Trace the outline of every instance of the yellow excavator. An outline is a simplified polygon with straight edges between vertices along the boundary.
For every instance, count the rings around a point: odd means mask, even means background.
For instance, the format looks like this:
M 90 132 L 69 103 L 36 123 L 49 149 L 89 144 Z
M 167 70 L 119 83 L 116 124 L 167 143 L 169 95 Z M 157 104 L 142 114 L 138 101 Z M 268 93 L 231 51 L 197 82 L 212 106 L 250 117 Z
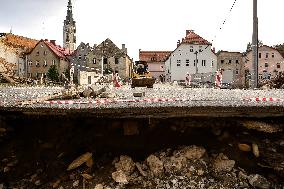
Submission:
M 154 84 L 156 79 L 154 78 L 148 70 L 148 65 L 146 61 L 135 61 L 135 65 L 133 70 L 132 77 L 131 87 L 133 88 L 138 87 L 142 87 L 153 88 L 153 84 Z

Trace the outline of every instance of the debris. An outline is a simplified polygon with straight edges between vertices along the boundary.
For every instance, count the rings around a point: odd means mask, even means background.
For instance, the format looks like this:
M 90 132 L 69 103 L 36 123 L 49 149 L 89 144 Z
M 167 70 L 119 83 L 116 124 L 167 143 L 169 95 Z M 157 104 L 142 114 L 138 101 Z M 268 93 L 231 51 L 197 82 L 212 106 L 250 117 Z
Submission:
M 119 162 L 115 163 L 115 167 L 117 170 L 121 170 L 122 171 L 127 175 L 129 175 L 134 171 L 135 167 L 135 163 L 133 161 L 131 157 L 123 155 L 121 155 L 120 158 Z
M 112 177 L 115 181 L 116 182 L 124 184 L 128 184 L 127 176 L 126 176 L 122 170 L 118 170 L 118 171 L 112 173 Z
M 229 160 L 227 156 L 226 156 L 222 153 L 220 153 L 215 159 L 212 163 L 213 169 L 216 173 L 225 172 L 229 172 L 234 168 L 235 162 L 234 160 Z
M 79 185 L 79 180 L 75 180 L 77 181 L 73 182 L 73 187 L 78 187 Z
M 139 163 L 135 163 L 136 166 L 138 170 L 142 176 L 147 177 L 147 173 L 143 170 L 141 164 Z
M 90 180 L 94 177 L 86 173 L 84 173 L 80 175 L 87 180 Z
M 239 142 L 238 147 L 241 151 L 247 152 L 251 151 L 251 146 L 246 144 L 240 144 Z
M 102 184 L 97 184 L 94 189 L 103 189 L 104 188 Z
M 92 157 L 90 158 L 86 161 L 86 165 L 90 168 L 93 166 L 94 162 L 93 163 L 93 158 Z
M 133 95 L 135 97 L 144 97 L 145 96 L 145 92 L 134 92 Z
M 150 155 L 146 160 L 149 167 L 151 171 L 155 176 L 159 176 L 164 173 L 163 163 L 159 158 L 154 155 Z
M 267 181 L 268 180 L 260 175 L 256 174 L 254 175 L 249 175 L 248 180 L 250 184 L 254 187 L 262 189 L 269 189 L 270 187 L 270 183 L 271 182 Z
M 280 125 L 275 124 L 271 124 L 259 121 L 252 121 L 246 120 L 248 121 L 242 121 L 243 126 L 244 126 L 249 129 L 254 129 L 258 131 L 270 133 L 281 132 L 283 130 Z
M 100 98 L 115 98 L 117 96 L 116 93 L 110 92 L 104 92 L 100 94 Z
M 183 148 L 180 150 L 174 152 L 174 155 L 177 156 L 183 156 L 188 159 L 190 160 L 194 160 L 199 159 L 204 155 L 206 151 L 203 147 L 199 147 L 194 145 L 190 146 L 188 146 Z
M 255 157 L 259 157 L 259 149 L 257 144 L 253 143 L 252 145 L 252 149 L 253 153 L 255 156 Z
M 59 185 L 61 181 L 62 180 L 57 180 L 56 182 L 52 184 L 53 189 L 54 188 L 57 188 Z
M 88 161 L 92 156 L 92 153 L 88 152 L 82 155 L 76 159 L 68 166 L 67 171 L 74 169 L 80 166 L 84 163 Z

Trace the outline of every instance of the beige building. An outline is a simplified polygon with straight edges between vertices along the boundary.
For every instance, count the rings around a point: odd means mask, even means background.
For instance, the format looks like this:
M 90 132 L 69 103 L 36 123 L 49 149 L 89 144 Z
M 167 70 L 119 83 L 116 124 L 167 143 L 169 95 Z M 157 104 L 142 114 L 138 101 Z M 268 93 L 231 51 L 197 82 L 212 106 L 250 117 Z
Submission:
M 45 79 L 47 75 L 47 73 L 51 65 L 56 65 L 58 71 L 60 75 L 66 71 L 69 67 L 69 63 L 67 59 L 68 54 L 69 56 L 69 51 L 57 45 L 56 46 L 55 40 L 40 40 L 32 51 L 28 54 L 27 59 L 27 71 L 26 73 L 28 78 L 39 79 L 43 76 Z
M 217 70 L 221 69 L 222 70 L 223 78 L 222 76 L 223 83 L 227 83 L 232 85 L 234 87 L 244 87 L 245 81 L 245 72 L 244 65 L 245 59 L 242 53 L 238 52 L 234 52 L 222 51 L 218 53 L 217 58 Z
M 270 79 L 275 77 L 279 73 L 284 71 L 284 59 L 280 53 L 274 48 L 264 45 L 258 48 L 258 56 L 259 60 L 258 65 L 258 73 L 259 83 L 260 83 L 266 80 L 270 80 Z M 251 51 L 247 53 L 247 57 L 246 58 L 247 60 L 245 64 L 245 68 L 247 73 L 247 79 L 251 78 L 249 76 L 252 70 L 252 51 Z

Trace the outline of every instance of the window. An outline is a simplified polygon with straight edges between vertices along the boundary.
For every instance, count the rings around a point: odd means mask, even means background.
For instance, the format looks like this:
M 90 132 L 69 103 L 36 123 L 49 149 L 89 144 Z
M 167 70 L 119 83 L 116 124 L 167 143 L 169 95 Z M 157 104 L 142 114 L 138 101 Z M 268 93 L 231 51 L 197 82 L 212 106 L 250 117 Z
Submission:
M 232 60 L 229 60 L 228 63 L 231 64 Z
M 276 57 L 275 56 L 273 52 L 272 54 L 272 58 Z
M 225 63 L 224 62 L 224 60 L 221 60 L 221 64 Z
M 31 78 L 32 77 L 32 73 L 28 73 L 28 77 Z
M 281 68 L 280 63 L 277 63 L 277 68 Z
M 177 66 L 180 66 L 181 60 L 177 60 Z
M 28 64 L 30 66 L 32 66 L 32 61 L 29 61 Z
M 269 54 L 270 53 L 266 53 L 266 58 L 268 58 Z
M 268 67 L 268 63 L 265 63 L 265 67 L 267 68 Z
M 199 46 L 199 52 L 202 52 L 202 46 Z
M 193 52 L 193 46 L 190 46 L 190 52 Z
M 96 58 L 93 58 L 93 64 L 96 64 Z
M 119 59 L 117 58 L 115 58 L 115 64 L 119 64 Z
M 236 64 L 240 63 L 239 62 L 239 60 L 236 60 Z
M 55 60 L 52 60 L 52 65 L 55 65 Z
M 39 56 L 39 51 L 37 51 L 36 54 L 36 56 Z
M 103 58 L 103 64 L 107 64 L 107 58 Z
M 263 79 L 262 74 L 260 74 L 258 75 L 259 79 L 262 79 L 262 77 Z
M 87 59 L 87 55 L 85 54 L 84 56 L 84 60 L 86 60 Z
M 47 67 L 47 61 L 45 59 L 44 62 L 43 66 L 46 67 Z
M 81 55 L 80 56 L 79 54 L 78 59 L 81 60 Z
M 259 59 L 261 59 L 261 53 L 259 53 Z
M 114 70 L 116 71 L 114 72 L 118 74 L 120 72 L 118 70 Z
M 44 51 L 44 55 L 46 56 L 47 55 L 47 51 Z
M 237 76 L 239 74 L 239 70 L 237 68 L 235 72 L 236 74 Z
M 202 60 L 202 66 L 206 66 L 206 60 Z
M 199 60 L 194 60 L 194 64 L 192 65 L 196 66 L 196 61 L 199 62 L 197 61 Z
M 189 59 L 186 59 L 186 66 L 189 66 Z
M 212 59 L 211 66 L 212 68 L 214 65 L 214 61 Z
M 40 67 L 39 61 L 36 61 L 36 67 Z

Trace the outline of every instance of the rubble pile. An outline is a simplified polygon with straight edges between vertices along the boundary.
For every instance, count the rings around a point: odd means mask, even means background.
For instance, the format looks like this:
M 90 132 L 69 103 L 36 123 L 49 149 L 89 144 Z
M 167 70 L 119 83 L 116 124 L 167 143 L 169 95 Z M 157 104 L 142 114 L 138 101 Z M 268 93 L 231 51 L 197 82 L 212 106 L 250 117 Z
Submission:
M 261 84 L 260 84 L 263 89 L 284 89 L 284 72 L 283 74 L 282 72 L 278 74 L 277 77 L 274 78 L 268 81 Z
M 16 66 L 15 64 L 9 63 L 3 58 L 0 57 L 0 73 L 2 73 L 6 74 L 10 76 L 13 76 L 15 74 Z

